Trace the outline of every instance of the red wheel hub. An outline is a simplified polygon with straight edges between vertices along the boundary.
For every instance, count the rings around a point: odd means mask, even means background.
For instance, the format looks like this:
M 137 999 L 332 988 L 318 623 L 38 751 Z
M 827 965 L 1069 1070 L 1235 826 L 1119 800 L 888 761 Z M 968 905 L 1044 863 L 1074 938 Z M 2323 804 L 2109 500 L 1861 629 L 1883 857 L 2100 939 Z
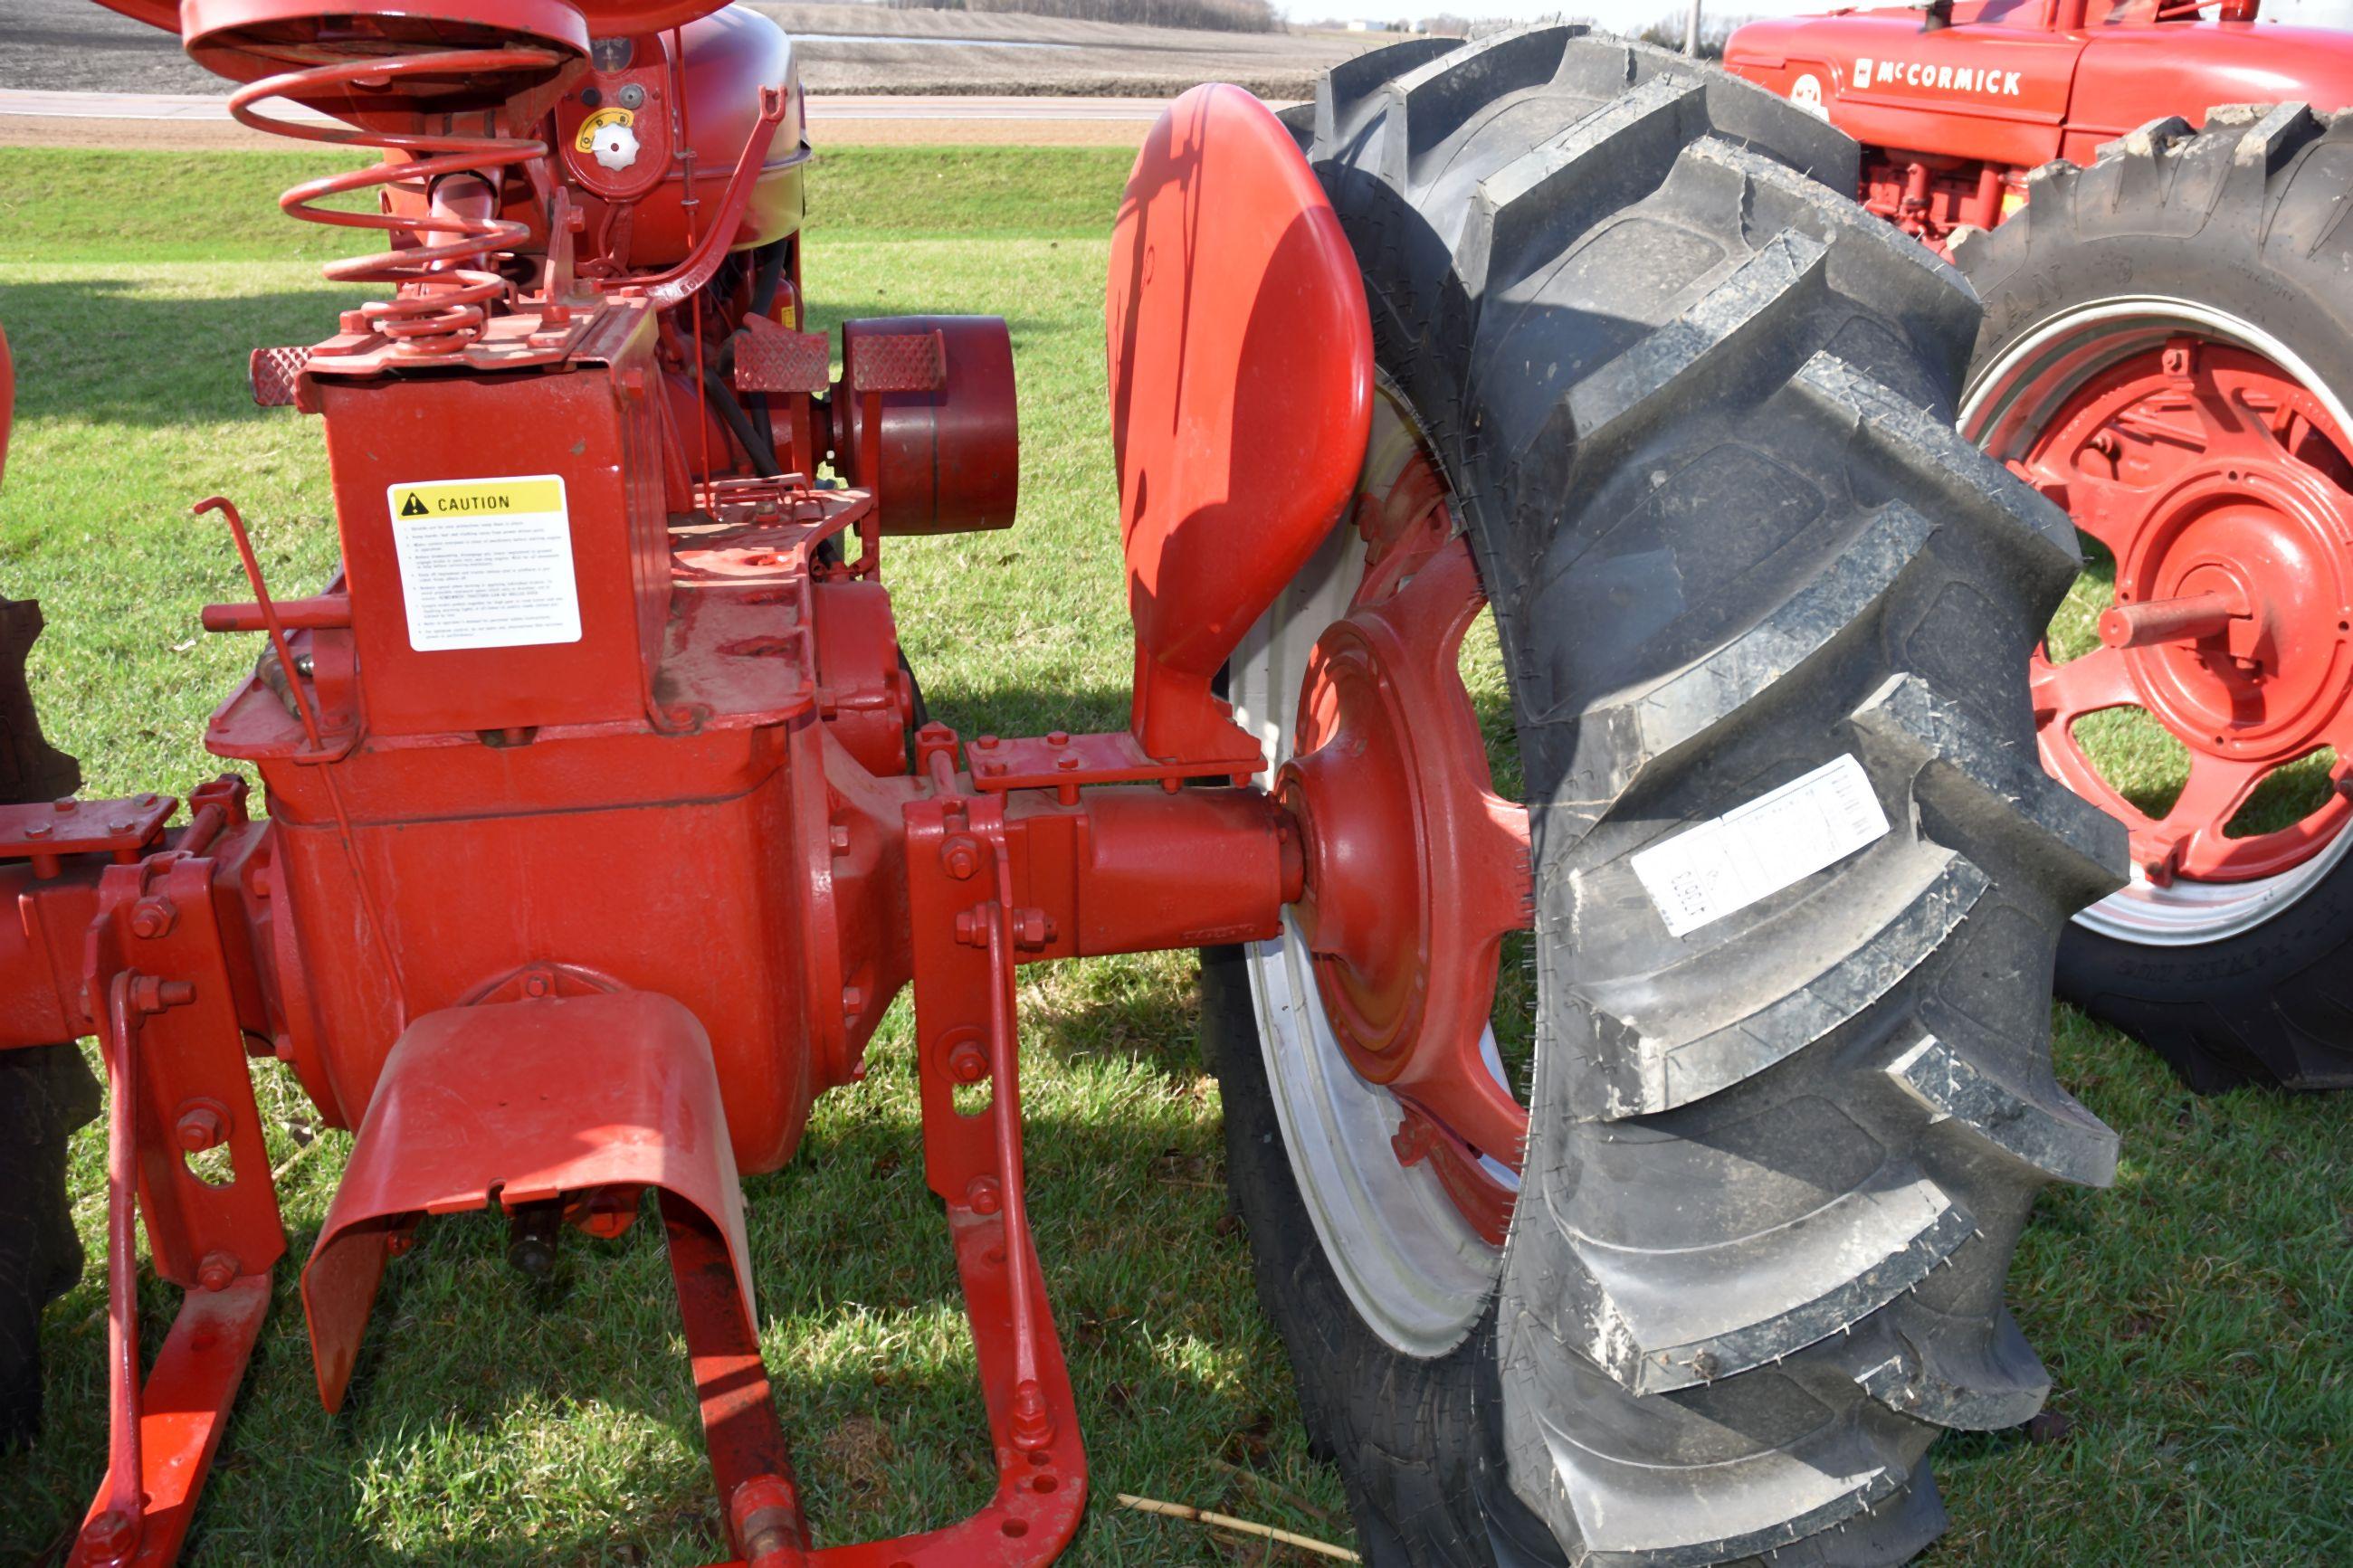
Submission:
M 1516 1190 L 1484 1162 L 1519 1169 L 1527 1115 L 1490 1067 L 1482 1043 L 1494 1003 L 1502 937 L 1532 921 L 1527 812 L 1494 793 L 1482 736 L 1456 662 L 1464 634 L 1485 603 L 1466 543 L 1451 531 L 1426 468 L 1409 474 L 1358 521 L 1368 529 L 1404 526 L 1377 544 L 1356 605 L 1318 638 L 1303 681 L 1293 761 L 1282 771 L 1278 791 L 1302 825 L 1307 888 L 1295 910 L 1331 1027 L 1357 1073 L 1391 1089 L 1406 1111 L 1395 1151 L 1407 1164 L 1429 1158 L 1447 1192 L 1480 1235 L 1500 1242 Z M 1398 518 L 1399 497 L 1428 499 Z
M 2325 747 L 2353 752 L 2353 445 L 2317 397 L 2266 358 L 2187 336 L 2110 367 L 2079 389 L 2014 467 L 2116 557 L 2115 601 L 2100 618 L 2098 648 L 2058 665 L 2038 649 L 2031 679 L 2043 761 L 2056 776 L 2129 825 L 2135 858 L 2150 880 L 2241 881 L 2279 874 L 2309 858 L 2343 829 L 2353 810 L 2343 791 L 2347 763 L 2337 762 L 2338 791 L 2297 823 L 2235 838 L 2226 831 L 2264 777 Z M 2188 749 L 2188 783 L 2162 816 L 2137 810 L 2094 766 L 2072 728 L 2085 714 L 2119 707 L 2144 708 Z

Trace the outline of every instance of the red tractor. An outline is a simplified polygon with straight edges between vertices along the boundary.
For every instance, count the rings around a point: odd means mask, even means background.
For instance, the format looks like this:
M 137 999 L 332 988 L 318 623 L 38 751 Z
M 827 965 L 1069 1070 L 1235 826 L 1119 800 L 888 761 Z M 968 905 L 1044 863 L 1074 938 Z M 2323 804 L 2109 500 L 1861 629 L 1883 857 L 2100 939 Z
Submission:
M 111 1464 L 71 1552 L 74 1564 L 166 1564 L 179 1552 L 287 1249 L 246 1061 L 275 1056 L 355 1143 L 300 1274 L 321 1399 L 336 1406 L 367 1352 L 371 1304 L 423 1226 L 500 1215 L 528 1272 L 568 1230 L 610 1238 L 653 1206 L 664 1229 L 732 1563 L 770 1568 L 1043 1564 L 1072 1538 L 1088 1493 L 1081 1425 L 1024 1205 L 1015 967 L 1127 951 L 1196 947 L 1227 1115 L 1229 1178 L 1316 1444 L 1344 1474 L 1372 1563 L 1895 1563 L 1943 1526 L 1926 1453 L 1940 1432 L 2021 1423 L 2049 1384 L 2002 1300 L 2012 1247 L 2039 1187 L 2110 1179 L 2116 1140 L 2052 1079 L 2047 980 L 2060 928 L 2122 877 L 2123 831 L 2036 766 L 2027 659 L 2080 565 L 2066 518 L 1953 430 L 1978 308 L 1957 277 L 1854 204 L 1856 146 L 1820 120 L 1725 74 L 1561 26 L 1398 45 L 1345 64 L 1283 120 L 1234 88 L 1197 88 L 1152 130 L 1117 216 L 1104 317 L 1135 679 L 1130 725 L 1113 732 L 961 736 L 920 713 L 883 573 L 895 537 L 1012 522 L 1018 452 L 1008 329 L 994 317 L 851 321 L 836 345 L 804 330 L 801 105 L 788 42 L 761 16 L 703 0 L 111 0 L 232 79 L 242 121 L 382 157 L 287 193 L 291 214 L 389 233 L 391 249 L 330 267 L 385 291 L 311 345 L 254 352 L 255 396 L 323 419 L 343 563 L 328 583 L 270 588 L 228 499 L 202 500 L 251 583 L 203 624 L 260 647 L 204 736 L 231 770 L 192 797 L 78 798 L 6 673 L 0 973 L 5 1416 L 18 1436 L 37 1419 L 38 1308 L 78 1259 L 60 1210 L 62 1133 L 89 1102 L 76 1037 L 96 1035 L 108 1079 Z M 967 1296 L 997 1485 L 978 1514 L 908 1539 L 813 1549 L 754 1331 L 739 1177 L 791 1161 L 816 1095 L 858 1079 L 883 1008 L 912 988 L 926 1168 Z M 1501 793 L 1458 654 L 1482 615 L 1503 652 L 1520 787 Z M 137 1227 L 178 1316 L 143 1359 Z
M 2200 1090 L 2255 1080 L 2304 1089 L 2353 1086 L 2353 230 L 2342 217 L 2353 174 L 2353 33 L 2255 25 L 2256 0 L 2222 0 L 2211 22 L 2190 3 L 1941 3 L 1753 23 L 1733 35 L 1725 61 L 1863 142 L 1860 195 L 1868 208 L 1952 258 L 1986 301 L 1959 416 L 1966 434 L 2065 510 L 2092 543 L 2093 573 L 2031 663 L 2042 754 L 2050 772 L 2130 826 L 2130 883 L 2079 914 L 2060 946 L 2060 994 L 2153 1044 Z

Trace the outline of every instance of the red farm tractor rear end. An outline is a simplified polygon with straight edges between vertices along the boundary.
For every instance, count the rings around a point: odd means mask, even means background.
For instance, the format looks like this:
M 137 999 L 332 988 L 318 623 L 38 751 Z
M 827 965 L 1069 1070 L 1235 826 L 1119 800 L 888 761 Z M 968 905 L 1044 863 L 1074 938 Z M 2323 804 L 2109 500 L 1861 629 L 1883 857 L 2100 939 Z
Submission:
M 2083 0 L 1939 4 L 1750 23 L 1728 42 L 1725 65 L 1826 118 L 1865 145 L 1859 195 L 1869 209 L 1952 258 L 1987 302 L 1961 416 L 1964 430 L 2068 512 L 2094 547 L 2094 569 L 2032 662 L 2042 757 L 2054 775 L 2130 826 L 2134 871 L 2127 886 L 2080 914 L 2061 947 L 2061 994 L 2149 1041 L 2201 1090 L 2254 1080 L 2306 1089 L 2353 1086 L 2353 308 L 2345 290 L 2353 242 L 2338 217 L 2353 172 L 2353 34 L 2256 24 L 2257 0 L 2222 0 L 2208 21 L 2196 5 Z
M 231 501 L 207 500 L 251 584 L 204 624 L 263 643 L 205 741 L 263 784 L 265 819 L 236 772 L 179 801 L 77 798 L 20 700 L 5 708 L 16 802 L 0 809 L 0 976 L 12 1175 L 55 1188 L 88 1034 L 109 1077 L 111 1464 L 72 1551 L 76 1564 L 168 1563 L 181 1549 L 285 1251 L 246 1058 L 275 1055 L 355 1145 L 300 1279 L 322 1400 L 345 1396 L 382 1278 L 442 1215 L 502 1213 L 527 1269 L 566 1227 L 611 1237 L 655 1199 L 735 1563 L 1039 1564 L 1071 1540 L 1087 1498 L 1080 1422 L 1025 1210 L 1014 975 L 1020 963 L 1197 947 L 1228 1120 L 1229 1176 L 1316 1442 L 1342 1467 L 1371 1561 L 1901 1562 L 1942 1528 L 1925 1455 L 1938 1432 L 2023 1421 L 2049 1384 L 2000 1301 L 2012 1244 L 2040 1185 L 2108 1180 L 2116 1140 L 2052 1079 L 2042 982 L 2067 915 L 2115 885 L 2121 835 L 2034 767 L 2024 660 L 2079 563 L 2063 516 L 1953 435 L 1957 372 L 1978 315 L 1964 289 L 1852 204 L 1853 144 L 1755 87 L 1565 26 L 1398 45 L 1347 64 L 1282 121 L 1233 88 L 1196 89 L 1153 129 L 1117 216 L 1104 321 L 1135 675 L 1127 730 L 965 738 L 919 719 L 881 570 L 894 537 L 1011 523 L 1018 486 L 1010 334 L 992 317 L 850 321 L 838 347 L 803 330 L 801 106 L 788 44 L 760 16 L 696 0 L 434 0 L 354 14 L 301 0 L 115 0 L 231 79 L 243 121 L 385 157 L 288 194 L 293 214 L 388 232 L 392 248 L 330 269 L 386 290 L 312 346 L 255 352 L 255 395 L 324 419 L 343 564 L 317 593 L 271 593 Z M 815 1095 L 855 1080 L 883 1009 L 912 987 L 926 1165 L 965 1289 L 998 1483 L 981 1512 L 924 1536 L 814 1548 L 760 1356 L 738 1182 L 791 1160 Z M 69 1258 L 32 1222 L 7 1226 L 12 1426 L 31 1426 L 22 1340 Z M 1458 659 L 1483 618 L 1509 679 L 1500 775 Z M 179 1316 L 142 1366 L 135 1225 Z M 375 213 L 315 205 L 373 189 Z

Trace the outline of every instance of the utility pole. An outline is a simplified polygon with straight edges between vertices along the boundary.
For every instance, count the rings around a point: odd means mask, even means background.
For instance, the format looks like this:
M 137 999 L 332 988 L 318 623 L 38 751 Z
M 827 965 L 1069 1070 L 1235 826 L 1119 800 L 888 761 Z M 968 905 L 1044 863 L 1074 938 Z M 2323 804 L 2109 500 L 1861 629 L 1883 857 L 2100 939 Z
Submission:
M 1687 57 L 1694 58 L 1698 57 L 1702 5 L 1704 0 L 1690 0 L 1683 51 Z

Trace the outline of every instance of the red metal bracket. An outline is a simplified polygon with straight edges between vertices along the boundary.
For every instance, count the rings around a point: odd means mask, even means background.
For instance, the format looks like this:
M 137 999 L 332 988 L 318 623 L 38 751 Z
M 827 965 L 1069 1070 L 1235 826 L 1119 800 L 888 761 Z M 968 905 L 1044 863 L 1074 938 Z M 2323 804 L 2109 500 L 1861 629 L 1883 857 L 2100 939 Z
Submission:
M 1266 765 L 1258 751 L 1172 760 L 1155 759 L 1147 753 L 1133 731 L 1070 734 L 1057 731 L 1043 737 L 1007 738 L 978 736 L 967 751 L 973 779 L 978 790 L 994 794 L 1024 789 L 1055 789 L 1063 804 L 1074 804 L 1081 785 L 1157 782 L 1173 792 L 1185 779 L 1222 778 L 1240 786 Z
M 135 797 L 88 800 L 67 796 L 51 803 L 0 805 L 0 860 L 30 859 L 38 877 L 55 876 L 62 857 L 90 853 L 109 853 L 119 862 L 129 862 L 157 840 L 178 803 L 175 797 L 144 793 Z
M 1043 1289 L 1024 1200 L 1013 983 L 1012 882 L 1001 799 L 958 794 L 945 750 L 934 743 L 924 753 L 934 794 L 907 806 L 904 817 L 927 1183 L 947 1206 L 997 1463 L 998 1485 L 990 1504 L 955 1527 L 899 1541 L 831 1549 L 814 1554 L 821 1568 L 967 1568 L 975 1563 L 1022 1568 L 1051 1562 L 1076 1533 L 1088 1488 L 1075 1400 Z M 985 1083 L 990 1094 L 986 1110 L 960 1110 L 955 1096 Z M 976 920 L 986 940 L 975 946 Z
M 285 1245 L 245 1055 L 242 1020 L 215 899 L 216 859 L 175 850 L 104 871 L 85 951 L 82 988 L 106 1057 L 110 1080 L 109 1228 L 111 1416 L 110 1470 L 68 1560 L 73 1568 L 168 1563 L 175 1560 L 269 1300 L 269 1275 Z M 135 1220 L 142 1213 L 156 1272 L 188 1291 L 143 1390 L 140 1379 Z M 182 841 L 199 847 L 216 841 L 242 805 L 234 793 L 207 785 L 211 797 Z M 230 1168 L 214 1180 L 197 1174 L 183 1156 L 226 1146 Z

